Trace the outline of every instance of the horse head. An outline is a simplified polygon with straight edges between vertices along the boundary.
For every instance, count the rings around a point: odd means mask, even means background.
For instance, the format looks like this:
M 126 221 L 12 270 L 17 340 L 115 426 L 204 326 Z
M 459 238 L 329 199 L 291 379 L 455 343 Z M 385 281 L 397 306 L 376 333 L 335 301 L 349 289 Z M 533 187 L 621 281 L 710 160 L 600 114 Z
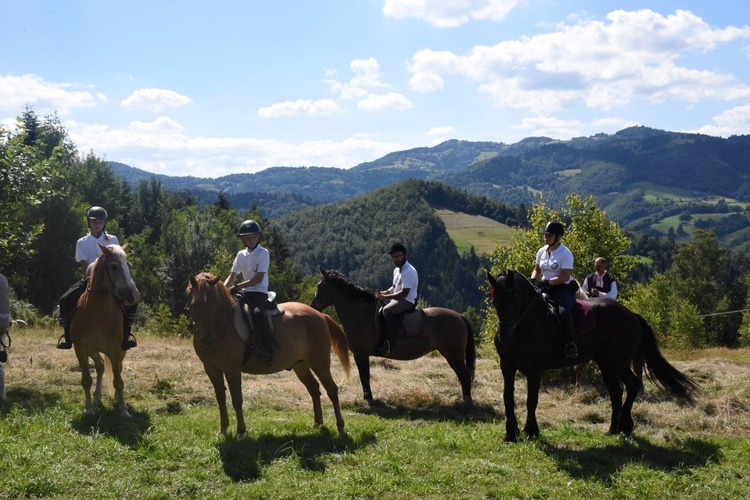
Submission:
M 102 245 L 97 242 L 102 252 L 101 256 L 95 261 L 95 265 L 92 272 L 90 289 L 94 291 L 98 291 L 102 289 L 109 289 L 114 294 L 120 297 L 127 306 L 136 304 L 139 300 L 139 292 L 130 273 L 130 265 L 126 259 L 125 249 L 127 249 L 127 244 L 121 247 L 117 245 Z M 105 279 L 109 281 L 109 285 L 105 283 Z
M 320 266 L 319 269 L 320 279 L 317 285 L 315 294 L 309 305 L 318 311 L 322 311 L 333 304 L 333 298 L 331 294 L 330 287 L 326 285 L 330 278 L 330 274 Z
M 189 284 L 186 291 L 188 295 L 188 304 L 195 326 L 195 334 L 200 342 L 207 347 L 213 344 L 222 329 L 218 327 L 223 324 L 216 319 L 223 317 L 231 319 L 231 312 L 235 306 L 235 302 L 228 289 L 219 278 L 210 273 L 201 273 L 196 276 L 191 274 L 189 278 Z
M 499 323 L 496 341 L 505 344 L 512 341 L 517 324 L 521 322 L 530 308 L 536 296 L 534 287 L 522 274 L 509 269 L 499 274 L 496 278 L 487 270 L 487 278 L 490 285 L 490 299 L 497 313 Z

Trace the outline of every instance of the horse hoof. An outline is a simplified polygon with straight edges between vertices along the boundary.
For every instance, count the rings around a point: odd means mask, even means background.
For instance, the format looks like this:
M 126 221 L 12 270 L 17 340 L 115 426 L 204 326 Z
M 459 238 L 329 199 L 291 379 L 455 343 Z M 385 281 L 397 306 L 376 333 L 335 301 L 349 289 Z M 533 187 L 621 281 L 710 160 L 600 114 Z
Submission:
M 338 430 L 339 437 L 345 438 L 349 436 L 347 435 L 346 431 L 342 428 Z

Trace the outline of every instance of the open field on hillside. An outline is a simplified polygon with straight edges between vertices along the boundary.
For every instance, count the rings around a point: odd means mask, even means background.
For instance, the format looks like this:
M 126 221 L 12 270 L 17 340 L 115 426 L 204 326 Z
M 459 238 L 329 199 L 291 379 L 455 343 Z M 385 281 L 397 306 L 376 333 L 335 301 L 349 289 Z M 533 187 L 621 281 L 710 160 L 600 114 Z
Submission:
M 747 203 L 739 202 L 735 199 L 716 195 L 693 193 L 687 190 L 674 187 L 670 187 L 648 182 L 638 182 L 633 185 L 644 189 L 644 197 L 645 201 L 653 202 L 660 200 L 669 200 L 687 202 L 717 203 L 722 200 L 733 206 L 737 206 L 743 209 L 747 206 Z
M 683 224 L 683 229 L 687 235 L 692 235 L 695 230 L 695 220 L 718 220 L 730 214 L 704 213 L 706 214 L 692 214 L 692 218 Z M 651 225 L 652 228 L 665 234 L 668 234 L 670 228 L 672 228 L 676 235 L 677 229 L 681 222 L 678 215 L 674 215 L 663 219 L 656 223 Z
M 352 497 L 425 498 L 748 498 L 750 488 L 750 350 L 708 350 L 687 355 L 667 354 L 675 365 L 701 383 L 704 389 L 695 408 L 674 404 L 648 383 L 634 406 L 635 436 L 605 436 L 610 404 L 591 367 L 580 390 L 570 385 L 567 372 L 554 372 L 544 381 L 538 413 L 542 435 L 538 440 L 504 444 L 504 418 L 498 362 L 490 354 L 478 361 L 473 406 L 461 404 L 458 382 L 442 357 L 432 356 L 409 362 L 376 359 L 372 363 L 372 384 L 377 403 L 369 405 L 363 401 L 356 370 L 339 391 L 349 437 L 337 437 L 330 402 L 323 395 L 324 428 L 314 429 L 310 399 L 291 371 L 269 376 L 243 376 L 244 409 L 249 431 L 245 437 L 234 436 L 235 418 L 230 409 L 230 436 L 218 436 L 218 412 L 213 392 L 189 340 L 139 335 L 139 346 L 127 354 L 124 371 L 126 396 L 133 418 L 122 419 L 113 414 L 111 393 L 93 418 L 83 415 L 83 396 L 74 352 L 55 350 L 56 330 L 15 329 L 9 362 L 6 366 L 8 401 L 0 406 L 0 498 L 41 497 L 86 498 L 348 498 Z M 525 380 L 517 380 L 517 405 L 520 418 L 525 418 Z M 337 380 L 344 378 L 340 366 L 333 364 Z
M 468 253 L 473 245 L 477 253 L 491 253 L 499 245 L 504 245 L 508 243 L 513 233 L 513 229 L 506 225 L 485 217 L 466 214 L 445 209 L 436 210 L 437 215 L 443 220 L 449 236 L 453 239 L 460 253 Z

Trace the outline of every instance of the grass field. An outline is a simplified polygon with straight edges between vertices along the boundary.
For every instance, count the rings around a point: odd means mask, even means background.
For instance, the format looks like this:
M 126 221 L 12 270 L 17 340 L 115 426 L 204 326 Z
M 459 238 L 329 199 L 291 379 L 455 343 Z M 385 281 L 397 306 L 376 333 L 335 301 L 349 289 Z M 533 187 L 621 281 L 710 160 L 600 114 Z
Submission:
M 513 233 L 513 229 L 506 225 L 485 217 L 470 215 L 445 209 L 435 211 L 443 221 L 449 235 L 453 239 L 460 253 L 468 253 L 473 246 L 478 253 L 491 253 L 499 245 L 504 245 L 508 243 Z
M 372 386 L 377 403 L 364 403 L 355 369 L 340 393 L 348 437 L 337 436 L 330 403 L 324 395 L 324 428 L 315 429 L 309 396 L 290 371 L 268 376 L 243 376 L 244 409 L 249 431 L 245 437 L 234 436 L 235 419 L 230 409 L 230 436 L 218 435 L 218 411 L 211 386 L 188 340 L 158 338 L 139 333 L 139 346 L 125 358 L 125 393 L 133 418 L 123 419 L 113 413 L 111 394 L 93 417 L 84 416 L 80 375 L 73 352 L 54 349 L 58 331 L 14 328 L 13 345 L 6 368 L 8 401 L 0 406 L 0 498 L 569 498 L 625 499 L 660 498 L 748 498 L 750 490 L 750 350 L 710 350 L 681 355 L 666 353 L 673 364 L 703 384 L 696 408 L 674 404 L 648 383 L 634 406 L 635 436 L 608 436 L 609 401 L 590 364 L 580 389 L 573 388 L 565 371 L 552 372 L 543 383 L 538 412 L 542 435 L 538 440 L 504 443 L 502 383 L 497 361 L 489 354 L 478 362 L 472 406 L 461 403 L 459 384 L 442 356 L 429 356 L 415 361 L 401 362 L 372 358 Z M 525 380 L 519 377 L 516 394 L 519 417 L 525 419 Z M 337 380 L 344 378 L 340 366 L 333 364 Z

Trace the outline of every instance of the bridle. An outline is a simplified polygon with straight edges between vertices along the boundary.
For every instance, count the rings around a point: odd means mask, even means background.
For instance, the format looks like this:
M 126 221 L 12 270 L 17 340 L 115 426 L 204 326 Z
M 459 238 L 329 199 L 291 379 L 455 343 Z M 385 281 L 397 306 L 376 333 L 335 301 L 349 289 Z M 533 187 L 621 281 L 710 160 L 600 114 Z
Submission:
M 513 333 L 523 321 L 531 309 L 537 299 L 537 294 L 534 295 L 526 307 L 519 316 L 518 312 L 521 308 L 521 299 L 517 289 L 514 288 L 513 294 L 515 299 L 513 304 L 512 311 L 516 313 L 512 319 L 501 320 L 498 314 L 498 322 L 501 327 L 506 325 Z M 494 284 L 491 288 L 490 292 L 493 303 L 495 302 L 494 296 L 495 287 Z

